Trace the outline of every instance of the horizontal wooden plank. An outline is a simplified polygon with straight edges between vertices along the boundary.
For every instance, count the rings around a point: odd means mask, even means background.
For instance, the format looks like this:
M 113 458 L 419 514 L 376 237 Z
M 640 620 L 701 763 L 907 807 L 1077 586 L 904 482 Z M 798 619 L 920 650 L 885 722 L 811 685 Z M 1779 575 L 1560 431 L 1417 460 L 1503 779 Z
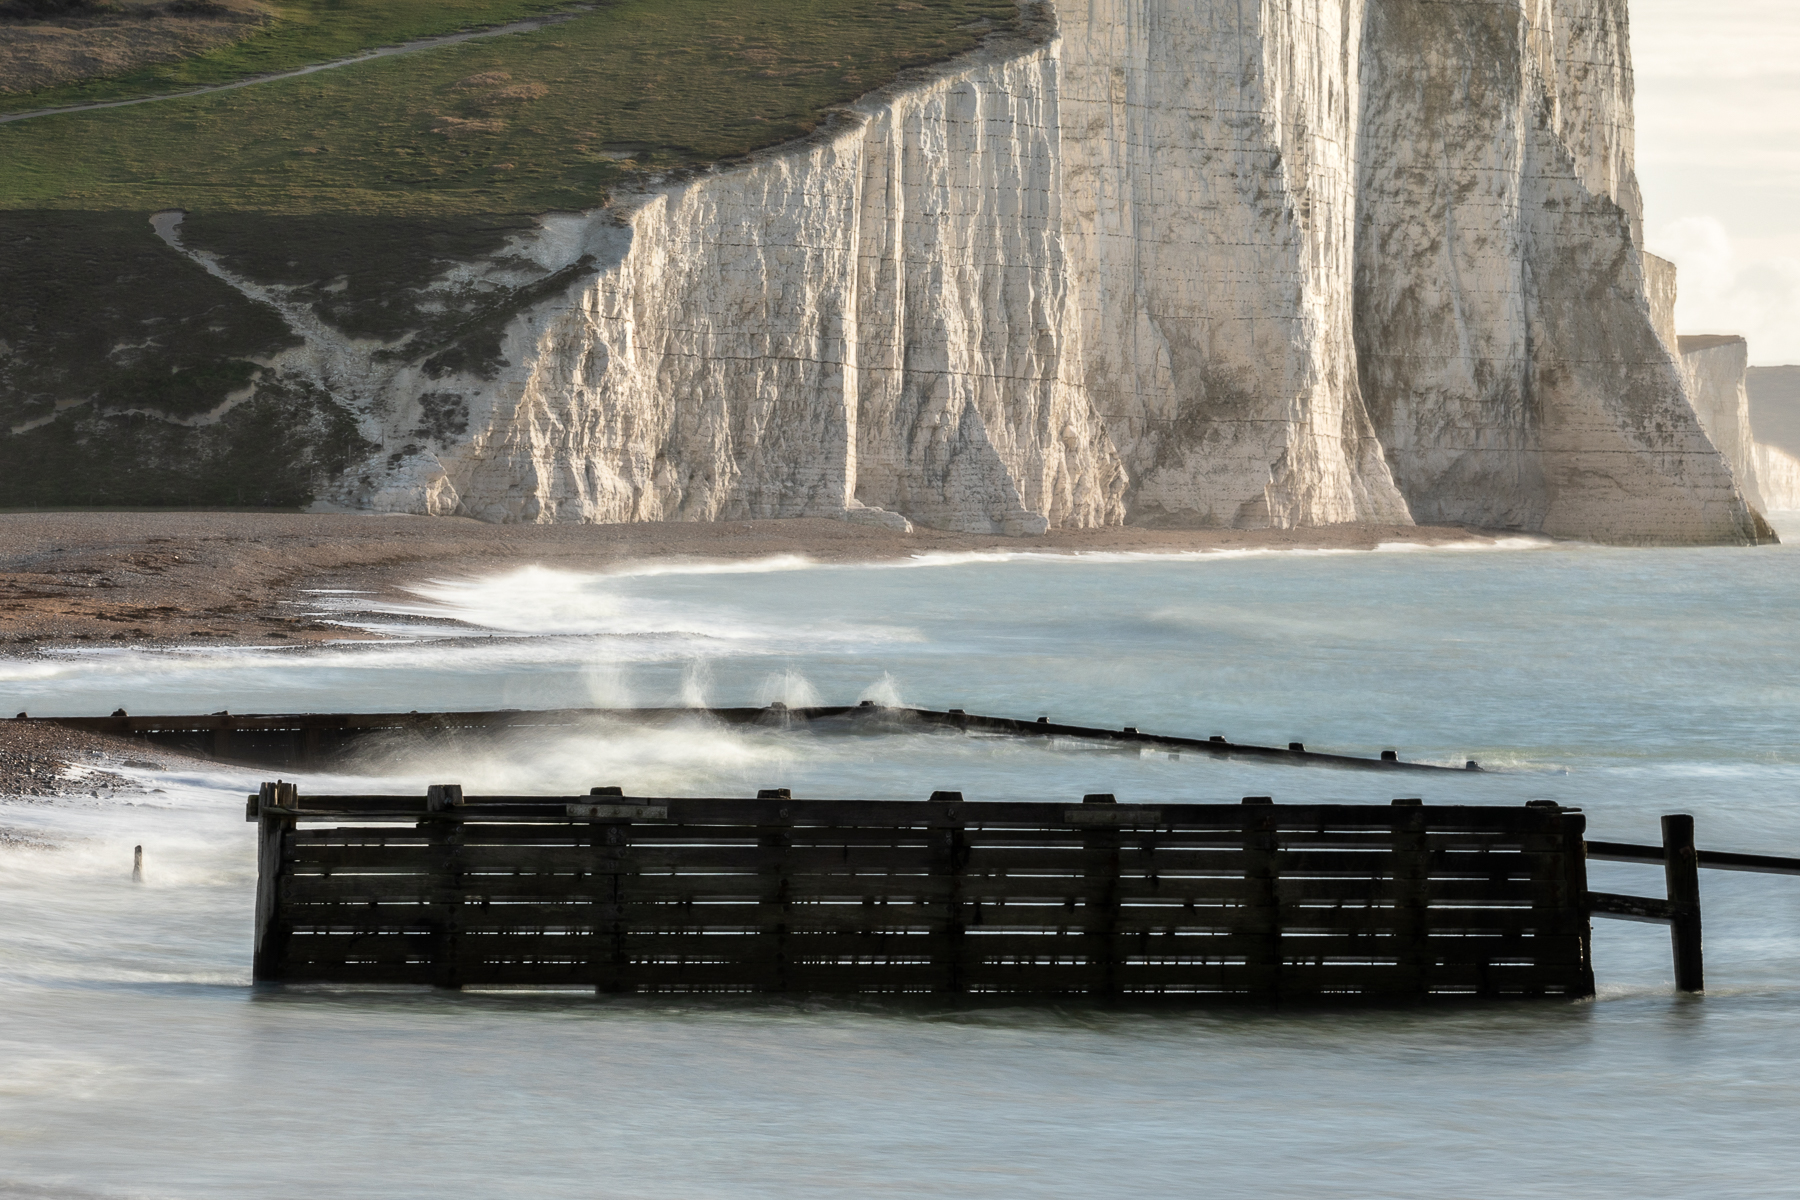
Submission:
M 629 902 L 750 899 L 776 899 L 783 882 L 779 877 L 738 874 L 694 875 L 464 875 L 453 890 L 431 875 L 368 875 L 341 873 L 330 875 L 291 875 L 283 882 L 283 895 L 298 902 L 347 904 L 430 899 L 442 894 L 459 896 L 465 903 L 524 900 L 581 904 L 620 899 Z M 1096 884 L 1081 878 L 1020 876 L 951 880 L 928 875 L 850 876 L 789 876 L 786 894 L 789 903 L 874 901 L 924 898 L 943 902 L 954 894 L 981 902 L 1077 900 L 1096 891 Z M 1194 900 L 1231 900 L 1251 894 L 1246 884 L 1237 880 L 1174 881 L 1156 885 L 1127 880 L 1116 890 L 1119 895 L 1179 903 Z
M 913 906 L 866 909 L 809 908 L 782 913 L 756 903 L 699 906 L 603 905 L 579 906 L 516 904 L 447 908 L 429 905 L 384 904 L 377 906 L 283 905 L 280 918 L 297 926 L 381 929 L 413 928 L 444 919 L 461 925 L 508 924 L 527 929 L 533 926 L 688 930 L 693 931 L 791 928 L 828 930 L 891 929 L 943 929 L 953 924 L 945 909 L 920 909 Z M 1050 922 L 1034 921 L 1032 927 L 1047 927 Z
M 1572 934 L 1570 922 L 1544 921 L 1527 909 L 1468 916 L 1431 910 L 1404 919 L 1388 911 L 1295 911 L 1221 907 L 1173 916 L 1152 910 L 1124 909 L 1113 913 L 1050 905 L 962 906 L 953 917 L 947 907 L 797 907 L 781 910 L 758 904 L 689 907 L 630 905 L 565 906 L 522 904 L 446 906 L 393 904 L 358 906 L 284 904 L 280 916 L 291 928 L 382 931 L 414 930 L 441 922 L 462 930 L 504 929 L 520 931 L 664 931 L 695 936 L 784 929 L 797 936 L 820 932 L 900 931 L 930 933 L 956 926 L 977 937 L 1005 932 L 1037 936 L 1078 935 L 1100 924 L 1123 937 L 1181 940 L 1256 930 L 1274 930 L 1295 943 L 1316 935 L 1346 935 L 1378 940 L 1422 930 L 1428 937 L 1528 941 L 1534 937 Z
M 944 904 L 950 901 L 1003 908 L 1016 905 L 1083 905 L 1104 894 L 1123 906 L 1168 914 L 1168 920 L 1208 919 L 1205 913 L 1184 919 L 1179 912 L 1259 902 L 1264 887 L 1244 881 L 1205 879 L 1090 881 L 1015 876 L 955 881 L 925 876 L 793 876 L 784 881 L 771 876 L 565 876 L 531 875 L 462 876 L 460 888 L 443 890 L 431 876 L 338 874 L 330 876 L 294 875 L 285 880 L 282 893 L 286 903 L 361 905 L 373 903 L 430 902 L 453 896 L 462 904 L 529 902 L 549 904 L 746 902 L 802 905 Z M 1321 885 L 1347 881 L 1278 881 L 1274 894 L 1279 902 L 1300 908 L 1393 908 L 1396 902 L 1390 886 L 1333 889 Z M 1516 881 L 1506 887 L 1450 894 L 1445 884 L 1424 890 L 1429 908 L 1478 920 L 1482 913 L 1535 908 L 1538 895 L 1529 882 Z
M 1261 896 L 1268 884 L 1224 877 L 1165 876 L 1122 877 L 1116 893 L 1125 901 L 1178 903 L 1190 897 L 1196 901 Z M 1407 887 L 1387 878 L 1335 877 L 1303 878 L 1279 877 L 1273 881 L 1276 897 L 1285 903 L 1322 902 L 1391 904 Z M 1483 907 L 1530 905 L 1545 891 L 1544 886 L 1531 878 L 1497 880 L 1479 879 L 1430 879 L 1417 890 L 1424 900 L 1433 905 L 1471 905 Z
M 883 932 L 630 930 L 621 932 L 585 927 L 520 926 L 487 917 L 456 922 L 453 953 L 494 959 L 569 958 L 604 962 L 621 953 L 634 957 L 673 955 L 723 961 L 804 960 L 850 956 L 940 960 L 953 956 L 963 961 L 1089 959 L 1095 956 L 1163 964 L 1255 957 L 1266 951 L 1267 941 L 1253 934 L 1177 935 L 1085 932 L 1076 926 L 1053 934 L 972 930 L 954 939 L 941 931 Z M 1582 938 L 1572 934 L 1515 938 L 1430 936 L 1418 941 L 1389 933 L 1375 935 L 1318 934 L 1282 936 L 1277 947 L 1282 958 L 1296 963 L 1347 960 L 1393 964 L 1412 954 L 1427 963 L 1510 962 L 1569 963 L 1582 959 Z M 298 928 L 291 933 L 291 954 L 297 958 L 374 957 L 395 960 L 432 955 L 441 950 L 437 934 L 429 928 L 367 930 Z
M 1392 991 L 1397 972 L 1389 966 L 1371 967 L 1337 964 L 1283 964 L 1279 969 L 1235 963 L 1168 966 L 1143 964 L 1027 966 L 1010 967 L 996 964 L 973 964 L 962 969 L 963 978 L 974 988 L 989 987 L 1010 991 L 1090 991 L 1109 978 L 1119 991 L 1191 986 L 1209 986 L 1250 990 L 1274 986 L 1283 994 L 1310 994 L 1337 987 Z M 1425 982 L 1429 987 L 1489 988 L 1501 992 L 1577 983 L 1582 971 L 1576 964 L 1536 965 L 1487 964 L 1472 962 L 1431 967 Z
M 1800 874 L 1800 858 L 1705 850 L 1697 852 L 1698 865 L 1702 868 L 1792 875 Z M 1661 865 L 1665 860 L 1665 852 L 1662 846 L 1598 841 L 1587 841 L 1585 850 L 1590 859 L 1644 863 Z
M 752 845 L 773 832 L 793 846 L 872 845 L 923 845 L 942 838 L 949 827 L 894 828 L 658 825 L 616 830 L 610 835 L 637 845 Z M 467 844 L 543 843 L 590 844 L 610 836 L 604 827 L 581 825 L 516 824 L 466 824 L 434 830 L 428 821 L 410 824 L 301 828 L 295 832 L 297 842 L 323 845 L 424 844 L 446 836 Z M 1076 849 L 1100 843 L 1145 850 L 1241 849 L 1245 836 L 1237 830 L 1221 833 L 1174 830 L 1148 831 L 1082 828 L 1051 829 L 1029 828 L 986 829 L 972 827 L 954 830 L 973 848 Z M 1277 835 L 1278 845 L 1289 848 L 1388 850 L 1393 837 L 1385 831 L 1371 834 Z M 1559 848 L 1552 839 L 1484 838 L 1477 835 L 1431 836 L 1429 848 L 1501 852 Z
M 617 827 L 610 836 L 606 825 L 531 823 L 465 823 L 442 828 L 420 818 L 400 824 L 300 827 L 292 833 L 298 843 L 324 845 L 419 844 L 448 835 L 471 844 L 526 842 L 585 844 L 613 836 L 644 845 L 750 844 L 774 830 L 795 846 L 864 845 L 921 845 L 943 834 L 948 825 L 899 827 L 708 825 L 661 823 Z M 1121 846 L 1150 850 L 1190 848 L 1239 849 L 1244 843 L 1244 831 L 1095 829 L 1086 827 L 983 827 L 970 825 L 957 830 L 971 847 L 1059 848 L 1084 846 L 1102 837 L 1116 839 Z M 1553 852 L 1561 849 L 1561 835 L 1464 831 L 1427 834 L 1427 849 L 1473 852 Z M 1288 849 L 1389 849 L 1394 841 L 1392 830 L 1277 831 L 1277 846 Z
M 1670 924 L 1675 918 L 1675 906 L 1666 899 L 1634 896 L 1600 892 L 1587 892 L 1586 901 L 1593 915 L 1653 923 Z
M 1046 802 L 1004 802 L 973 800 L 958 805 L 926 801 L 882 801 L 621 796 L 603 798 L 609 804 L 668 807 L 671 820 L 689 824 L 888 826 L 972 822 L 991 827 L 1003 824 L 1054 827 L 1067 825 L 1067 812 L 1084 810 L 1070 798 Z M 1127 796 L 1120 807 L 1155 811 L 1158 825 L 1175 828 L 1242 829 L 1267 822 L 1279 829 L 1305 832 L 1329 829 L 1383 830 L 1419 821 L 1431 831 L 1549 832 L 1559 827 L 1560 815 L 1552 810 L 1487 806 L 1422 806 L 1408 809 L 1385 805 L 1293 805 L 1252 806 L 1171 802 L 1135 806 Z M 384 812 L 415 814 L 424 808 L 421 796 L 329 796 L 301 795 L 301 812 L 355 817 Z M 448 815 L 454 818 L 596 803 L 593 796 L 470 796 Z
M 695 990 L 751 993 L 780 990 L 821 994 L 942 993 L 948 981 L 940 968 L 905 965 L 885 968 L 804 967 L 748 972 L 742 964 L 634 964 L 619 968 L 557 962 L 487 962 L 471 960 L 458 964 L 453 978 L 465 985 L 560 985 L 585 983 L 626 992 L 675 993 Z M 1390 995 L 1413 981 L 1397 980 L 1392 970 L 1337 966 L 1284 966 L 1278 970 L 1224 964 L 1180 967 L 1118 966 L 1108 969 L 1079 966 L 1019 969 L 977 965 L 960 973 L 967 993 L 1148 995 L 1189 992 L 1300 997 L 1338 993 Z M 1580 968 L 1468 964 L 1436 969 L 1421 984 L 1430 991 L 1488 995 L 1579 994 L 1584 978 Z M 286 974 L 290 980 L 372 984 L 427 984 L 439 976 L 436 970 L 424 964 L 366 962 L 326 963 L 291 963 Z
M 922 848 L 872 848 L 692 847 L 497 845 L 429 845 L 327 846 L 304 842 L 293 846 L 286 860 L 295 872 L 480 874 L 517 872 L 538 874 L 706 872 L 864 873 L 928 873 L 943 868 L 942 851 Z M 1273 870 L 1280 877 L 1375 879 L 1392 876 L 1397 858 L 1383 851 L 1276 851 Z M 1432 878 L 1523 879 L 1560 870 L 1560 856 L 1445 852 L 1428 855 L 1424 866 Z M 1110 867 L 1113 857 L 1091 851 L 991 850 L 970 853 L 965 873 L 1036 872 L 1044 875 L 1085 873 Z M 1150 853 L 1119 851 L 1116 859 L 1123 874 L 1240 874 L 1245 856 L 1235 851 L 1187 850 Z
M 1347 851 L 1308 850 L 1288 852 L 1277 851 L 1274 856 L 1275 874 L 1283 876 L 1303 875 L 1319 877 L 1340 876 L 1376 877 L 1391 874 L 1394 869 L 1394 855 L 1378 851 Z M 1489 878 L 1528 878 L 1547 858 L 1554 864 L 1561 856 L 1508 854 L 1504 853 L 1435 852 L 1426 856 L 1428 873 L 1434 877 Z
M 448 944 L 451 964 L 518 962 L 584 963 L 601 970 L 624 960 L 633 963 L 740 963 L 770 966 L 826 965 L 846 967 L 937 966 L 942 969 L 980 969 L 1017 974 L 1041 973 L 1047 978 L 1080 970 L 1120 969 L 1163 972 L 1219 967 L 1268 965 L 1247 941 L 1221 939 L 1204 954 L 1154 954 L 1093 939 L 964 938 L 952 956 L 945 938 L 824 935 L 809 938 L 628 936 L 623 938 L 577 936 L 526 938 L 463 933 Z M 428 935 L 295 934 L 291 961 L 424 961 L 446 948 Z M 1562 939 L 1536 947 L 1532 954 L 1511 953 L 1464 943 L 1440 945 L 1418 960 L 1423 971 L 1454 977 L 1477 968 L 1566 968 L 1581 964 L 1579 939 Z M 1396 956 L 1346 939 L 1335 939 L 1297 953 L 1284 946 L 1281 966 L 1297 971 L 1333 967 L 1395 972 Z
M 925 848 L 850 847 L 810 849 L 753 846 L 656 848 L 636 846 L 555 847 L 549 846 L 466 846 L 450 849 L 425 847 L 297 848 L 293 861 L 296 869 L 485 873 L 518 871 L 536 873 L 602 872 L 607 873 L 734 873 L 851 874 L 865 872 L 927 874 L 946 862 L 944 851 Z

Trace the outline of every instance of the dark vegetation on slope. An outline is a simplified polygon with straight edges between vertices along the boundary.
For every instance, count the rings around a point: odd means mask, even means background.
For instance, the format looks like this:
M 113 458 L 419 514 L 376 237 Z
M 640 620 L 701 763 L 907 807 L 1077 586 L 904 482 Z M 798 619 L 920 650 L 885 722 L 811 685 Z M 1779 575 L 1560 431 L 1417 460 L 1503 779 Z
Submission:
M 364 444 L 343 404 L 258 365 L 295 339 L 275 310 L 249 300 L 158 239 L 147 219 L 157 210 L 184 209 L 181 240 L 234 272 L 279 289 L 341 332 L 395 344 L 389 352 L 434 374 L 494 367 L 502 328 L 520 308 L 569 284 L 568 271 L 516 287 L 421 295 L 417 290 L 458 262 L 503 258 L 507 239 L 535 225 L 539 213 L 597 208 L 615 189 L 737 158 L 813 131 L 832 108 L 891 81 L 907 67 L 947 59 L 1018 17 L 1010 0 L 612 0 L 562 24 L 220 93 L 0 125 L 0 235 L 6 328 L 0 348 L 0 506 L 91 504 L 306 504 L 321 483 L 376 447 Z M 321 0 L 277 9 L 353 14 L 349 51 L 422 34 L 434 9 L 443 28 L 492 24 L 564 5 L 389 2 L 351 5 Z M 341 56 L 345 42 L 291 40 L 274 60 L 276 31 L 163 69 L 184 86 L 270 69 Z M 155 91 L 138 75 L 54 92 L 56 103 L 95 98 L 107 87 Z M 462 416 L 448 407 L 422 435 L 451 436 Z M 206 415 L 249 386 L 254 393 L 209 425 Z M 50 423 L 10 434 L 54 411 Z
M 141 214 L 28 211 L 0 212 L 0 393 L 6 399 L 0 434 L 0 508 L 42 504 L 288 506 L 307 503 L 318 481 L 339 472 L 367 447 L 344 408 L 313 390 L 263 380 L 258 361 L 299 342 L 275 310 L 251 301 L 157 239 Z M 211 421 L 204 418 L 237 394 L 246 398 Z
M 235 273 L 283 288 L 291 298 L 304 302 L 316 316 L 353 337 L 395 341 L 433 321 L 418 312 L 410 289 L 440 274 L 448 265 L 499 255 L 508 239 L 536 229 L 536 218 L 522 214 L 460 214 L 450 218 L 345 213 L 277 216 L 258 211 L 191 211 L 181 226 L 183 242 L 206 250 Z M 471 314 L 472 307 L 449 315 L 453 323 Z M 148 235 L 148 221 L 140 219 Z
M 183 420 L 216 407 L 225 395 L 248 384 L 256 369 L 251 361 L 300 342 L 274 310 L 251 301 L 157 239 L 142 214 L 0 211 L 0 335 L 5 344 L 0 361 L 0 386 L 9 402 L 4 416 L 9 426 L 40 420 L 55 411 L 56 403 L 81 400 L 109 408 L 142 408 Z
M 360 435 L 351 414 L 314 388 L 274 386 L 260 388 L 253 398 L 211 424 L 191 429 L 141 414 L 94 411 L 0 440 L 0 508 L 77 507 L 303 507 L 312 501 L 319 487 L 376 448 Z

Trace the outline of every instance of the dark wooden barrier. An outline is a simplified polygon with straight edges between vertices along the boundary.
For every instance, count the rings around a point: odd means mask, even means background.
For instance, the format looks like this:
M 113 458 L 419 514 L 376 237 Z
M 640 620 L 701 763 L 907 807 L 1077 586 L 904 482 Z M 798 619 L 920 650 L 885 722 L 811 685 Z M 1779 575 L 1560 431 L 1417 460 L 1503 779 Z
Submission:
M 134 739 L 172 750 L 275 768 L 315 766 L 383 736 L 471 735 L 506 730 L 559 729 L 616 721 L 662 724 L 700 719 L 733 725 L 838 727 L 899 732 L 944 729 L 996 736 L 1073 739 L 1115 745 L 1127 749 L 1301 765 L 1388 771 L 1481 770 L 1473 759 L 1459 767 L 1402 761 L 1394 750 L 1383 750 L 1377 759 L 1310 751 L 1299 741 L 1280 747 L 1229 742 L 1222 734 L 1203 739 L 1144 733 L 1134 726 L 1110 729 L 971 714 L 958 709 L 944 711 L 876 705 L 866 701 L 858 705 L 791 708 L 779 703 L 762 707 L 521 710 L 385 713 L 235 714 L 131 716 L 120 710 L 109 716 L 32 718 L 21 712 L 16 718 Z
M 248 813 L 261 826 L 255 975 L 258 980 L 385 984 L 582 986 L 613 993 L 781 993 L 1223 998 L 1258 1000 L 1592 995 L 1582 815 L 1542 802 L 1520 808 L 1395 805 L 1117 804 L 1107 795 L 1072 803 L 969 803 L 947 791 L 922 802 L 800 801 L 776 792 L 749 799 L 626 797 L 605 789 L 578 797 L 466 797 L 449 785 L 422 796 L 300 796 L 291 784 L 265 784 Z

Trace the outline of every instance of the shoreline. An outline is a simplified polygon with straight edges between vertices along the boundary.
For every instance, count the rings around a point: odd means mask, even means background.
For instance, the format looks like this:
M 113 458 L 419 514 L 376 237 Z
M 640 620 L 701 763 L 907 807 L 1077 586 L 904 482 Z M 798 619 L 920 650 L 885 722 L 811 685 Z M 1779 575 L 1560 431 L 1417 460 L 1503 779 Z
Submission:
M 814 518 L 603 525 L 491 525 L 466 518 L 360 514 L 93 511 L 0 514 L 0 656 L 99 644 L 175 646 L 210 644 L 284 645 L 383 638 L 326 621 L 310 611 L 307 589 L 338 589 L 391 597 L 423 579 L 482 574 L 531 565 L 595 571 L 643 560 L 733 561 L 797 554 L 825 563 L 876 562 L 934 553 L 1172 553 L 1235 550 L 1373 550 L 1382 544 L 1491 543 L 1520 534 L 1446 526 L 1353 525 L 1290 530 L 1163 530 L 1126 527 L 1049 533 L 1028 539 L 919 530 L 908 534 Z

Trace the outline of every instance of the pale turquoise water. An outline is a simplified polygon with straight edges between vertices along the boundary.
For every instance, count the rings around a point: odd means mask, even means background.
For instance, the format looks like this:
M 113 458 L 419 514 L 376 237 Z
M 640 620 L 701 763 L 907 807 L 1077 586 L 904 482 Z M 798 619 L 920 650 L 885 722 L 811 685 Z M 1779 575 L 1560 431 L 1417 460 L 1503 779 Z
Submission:
M 1800 878 L 1705 875 L 1709 994 L 1673 996 L 1663 929 L 1608 921 L 1595 933 L 1600 1000 L 1423 1012 L 1115 1014 L 1057 1007 L 961 1013 L 862 1005 L 597 1002 L 593 998 L 253 991 L 247 986 L 252 837 L 241 808 L 256 771 L 158 775 L 152 796 L 0 806 L 0 823 L 63 841 L 62 851 L 0 850 L 0 1194 L 146 1197 L 1791 1196 L 1800 1183 Z M 1800 855 L 1800 550 L 1631 551 L 1559 546 L 1493 550 L 1069 560 L 945 560 L 902 567 L 805 567 L 578 576 L 540 571 L 432 589 L 416 613 L 456 612 L 497 635 L 453 638 L 398 611 L 382 619 L 419 633 L 411 643 L 319 651 L 106 652 L 0 662 L 0 710 L 39 713 L 402 708 L 883 700 L 1272 743 L 1487 764 L 1493 774 L 1399 777 L 1119 755 L 945 736 L 869 738 L 615 728 L 364 765 L 424 781 L 559 792 L 604 783 L 673 794 L 785 786 L 807 795 L 907 797 L 952 787 L 975 799 L 1074 796 L 1099 789 L 1133 799 L 1391 799 L 1514 804 L 1541 797 L 1585 807 L 1594 837 L 1654 840 L 1658 813 L 1694 811 L 1703 846 Z M 1656 869 L 1595 864 L 1597 886 L 1656 894 Z M 145 844 L 150 878 L 130 884 L 130 846 Z M 343 776 L 301 780 L 317 791 L 368 782 Z

